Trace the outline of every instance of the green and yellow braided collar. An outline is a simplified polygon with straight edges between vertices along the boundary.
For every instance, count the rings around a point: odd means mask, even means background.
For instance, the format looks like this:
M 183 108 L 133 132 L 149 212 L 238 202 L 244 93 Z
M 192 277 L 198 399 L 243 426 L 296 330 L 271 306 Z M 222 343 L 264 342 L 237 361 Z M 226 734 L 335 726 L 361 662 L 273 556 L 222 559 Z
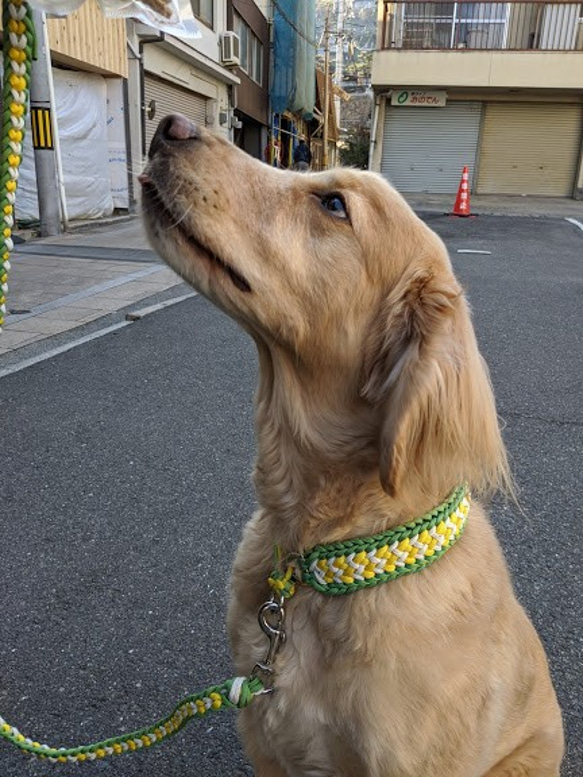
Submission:
M 272 588 L 286 599 L 294 594 L 294 582 L 310 586 L 322 593 L 333 595 L 347 594 L 421 570 L 430 565 L 452 547 L 462 534 L 470 510 L 470 494 L 467 486 L 460 486 L 443 503 L 422 517 L 385 532 L 369 537 L 316 546 L 295 560 L 283 575 L 274 573 L 269 581 Z

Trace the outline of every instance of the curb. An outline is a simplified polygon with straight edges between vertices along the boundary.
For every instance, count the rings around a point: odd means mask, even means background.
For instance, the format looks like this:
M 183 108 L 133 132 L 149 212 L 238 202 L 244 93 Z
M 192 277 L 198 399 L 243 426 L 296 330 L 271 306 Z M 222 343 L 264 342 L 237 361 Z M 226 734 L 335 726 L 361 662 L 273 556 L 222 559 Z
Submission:
M 116 225 L 128 222 L 134 219 L 139 219 L 139 213 L 129 213 L 125 214 L 115 215 L 98 219 L 73 221 L 69 222 L 68 229 L 62 232 L 58 235 L 44 236 L 39 235 L 40 226 L 19 228 L 14 231 L 15 243 L 19 244 L 48 239 L 63 237 L 72 233 L 81 232 L 89 232 L 93 230 Z

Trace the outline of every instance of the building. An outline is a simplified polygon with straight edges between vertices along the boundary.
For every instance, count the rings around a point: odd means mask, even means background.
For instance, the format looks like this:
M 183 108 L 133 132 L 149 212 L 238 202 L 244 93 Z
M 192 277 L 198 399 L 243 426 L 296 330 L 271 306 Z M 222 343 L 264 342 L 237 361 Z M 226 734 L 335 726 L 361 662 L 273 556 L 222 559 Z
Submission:
M 583 198 L 583 4 L 562 2 L 390 2 L 378 0 L 378 36 L 371 77 L 375 98 L 371 148 L 371 168 L 382 173 L 402 192 L 455 193 L 463 165 L 469 166 L 472 192 L 479 194 L 515 194 Z
M 313 120 L 316 97 L 315 67 L 317 44 L 315 37 L 315 4 L 313 0 L 278 0 L 274 5 L 272 25 L 273 63 L 270 89 L 270 105 L 272 116 L 270 139 L 265 158 L 271 164 L 286 168 L 292 166 L 294 149 L 302 135 L 309 142 L 309 123 Z
M 48 19 L 46 23 L 52 66 L 51 72 L 55 95 L 56 119 L 63 173 L 66 208 L 70 218 L 91 218 L 109 215 L 117 208 L 128 208 L 129 202 L 127 143 L 125 113 L 128 68 L 125 20 L 106 18 L 99 9 L 95 0 L 88 0 L 76 12 L 66 19 L 56 18 Z M 24 152 L 20 172 L 16 212 L 19 223 L 36 222 L 39 218 L 35 165 L 30 131 L 25 134 Z M 38 30 L 39 42 L 43 41 L 42 30 Z M 54 191 L 54 198 L 59 197 L 59 191 Z M 30 130 L 30 117 L 26 118 Z
M 192 0 L 191 6 L 200 31 L 199 38 L 181 38 L 134 20 L 106 18 L 95 0 L 86 0 L 77 11 L 62 19 L 48 19 L 47 24 L 55 94 L 56 126 L 60 143 L 68 216 L 72 219 L 96 218 L 109 215 L 116 210 L 132 210 L 137 204 L 140 189 L 136 179 L 142 168 L 150 142 L 161 118 L 170 112 L 180 112 L 202 125 L 213 129 L 231 139 L 238 122 L 234 109 L 239 78 L 235 71 L 239 60 L 224 42 L 227 25 L 227 0 Z M 29 146 L 25 150 L 19 189 L 18 217 L 20 222 L 35 221 L 38 217 L 36 182 L 30 136 L 27 132 Z
M 239 61 L 231 36 L 224 36 L 227 29 L 227 0 L 192 0 L 191 6 L 201 33 L 200 38 L 180 38 L 168 32 L 161 32 L 144 24 L 128 20 L 129 116 L 131 154 L 134 172 L 133 187 L 134 197 L 139 188 L 135 180 L 161 117 L 171 113 L 180 112 L 203 127 L 207 127 L 231 139 L 238 120 L 235 114 L 236 87 L 241 83 L 235 69 Z
M 270 124 L 269 97 L 270 51 L 270 25 L 264 11 L 251 0 L 229 0 L 227 15 L 228 28 L 237 35 L 239 43 L 239 65 L 236 71 L 241 83 L 233 89 L 235 95 L 234 106 L 235 123 L 233 140 L 238 146 L 256 158 L 263 158 L 265 148 L 267 144 Z
M 61 188 L 55 183 L 55 197 L 64 190 L 69 219 L 88 219 L 111 215 L 116 210 L 133 210 L 139 203 L 140 185 L 136 182 L 161 117 L 179 111 L 199 124 L 227 137 L 253 156 L 274 162 L 276 149 L 282 162 L 290 158 L 299 133 L 307 133 L 314 108 L 314 6 L 312 0 L 280 0 L 281 13 L 274 13 L 271 0 L 190 0 L 189 6 L 201 34 L 197 37 L 178 36 L 171 27 L 159 30 L 139 20 L 106 18 L 95 0 L 88 0 L 66 18 L 48 19 L 47 25 L 55 95 L 55 135 L 61 142 L 61 153 L 54 152 L 62 163 Z M 21 224 L 36 222 L 39 216 L 34 159 L 28 131 L 21 171 L 17 217 Z M 279 67 L 271 65 L 272 32 L 275 27 Z M 274 93 L 279 103 L 275 117 L 269 103 Z M 270 88 L 275 81 L 278 87 L 270 96 Z

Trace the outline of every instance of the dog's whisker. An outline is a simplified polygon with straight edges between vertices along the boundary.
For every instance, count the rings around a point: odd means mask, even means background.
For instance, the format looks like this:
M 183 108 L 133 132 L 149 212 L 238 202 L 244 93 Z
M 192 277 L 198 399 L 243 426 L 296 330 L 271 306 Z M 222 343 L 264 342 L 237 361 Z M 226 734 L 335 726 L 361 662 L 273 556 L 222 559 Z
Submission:
M 186 217 L 191 211 L 193 207 L 192 203 L 177 220 L 169 225 L 164 231 L 170 231 L 177 227 Z

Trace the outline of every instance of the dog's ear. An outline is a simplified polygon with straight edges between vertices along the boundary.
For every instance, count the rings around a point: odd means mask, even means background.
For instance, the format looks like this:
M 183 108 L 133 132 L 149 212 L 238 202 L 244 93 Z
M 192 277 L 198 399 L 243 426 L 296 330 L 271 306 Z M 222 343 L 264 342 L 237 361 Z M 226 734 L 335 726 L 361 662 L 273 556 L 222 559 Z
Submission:
M 498 427 L 493 398 L 486 370 L 478 351 L 465 300 L 454 277 L 440 268 L 439 272 L 424 270 L 408 273 L 384 300 L 369 337 L 364 360 L 364 377 L 362 395 L 379 409 L 379 457 L 380 477 L 383 488 L 390 496 L 400 496 L 406 481 L 418 491 L 435 492 L 466 479 L 479 487 L 485 482 L 499 481 L 500 471 L 505 471 L 506 461 Z

